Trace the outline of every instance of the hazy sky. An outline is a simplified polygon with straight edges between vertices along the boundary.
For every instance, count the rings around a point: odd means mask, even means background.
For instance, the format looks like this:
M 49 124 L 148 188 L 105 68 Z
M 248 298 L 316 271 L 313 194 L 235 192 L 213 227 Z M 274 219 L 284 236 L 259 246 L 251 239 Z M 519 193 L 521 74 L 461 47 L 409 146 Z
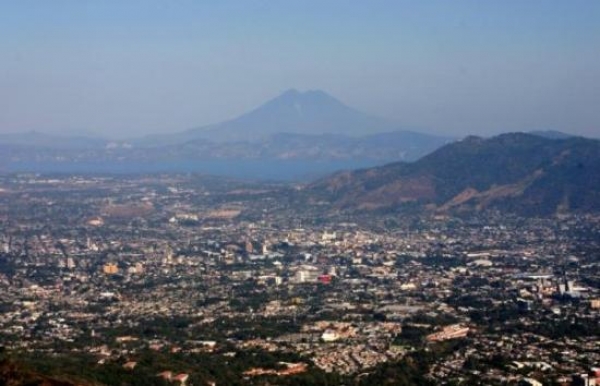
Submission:
M 421 127 L 435 132 L 488 134 L 512 130 L 550 129 L 600 136 L 600 0 L 399 1 L 325 0 L 213 0 L 0 0 L 0 132 L 39 131 L 80 131 L 122 136 L 182 130 L 224 120 L 245 112 L 288 88 L 323 89 L 359 110 L 395 120 L 404 127 Z

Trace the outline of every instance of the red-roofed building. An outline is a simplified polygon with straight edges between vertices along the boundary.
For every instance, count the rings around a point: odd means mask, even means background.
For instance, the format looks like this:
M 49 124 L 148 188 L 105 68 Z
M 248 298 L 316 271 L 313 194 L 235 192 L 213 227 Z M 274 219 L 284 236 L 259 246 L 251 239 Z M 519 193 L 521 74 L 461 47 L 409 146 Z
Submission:
M 189 377 L 189 374 L 182 373 L 177 375 L 171 380 L 181 383 L 179 384 L 181 385 L 185 385 Z

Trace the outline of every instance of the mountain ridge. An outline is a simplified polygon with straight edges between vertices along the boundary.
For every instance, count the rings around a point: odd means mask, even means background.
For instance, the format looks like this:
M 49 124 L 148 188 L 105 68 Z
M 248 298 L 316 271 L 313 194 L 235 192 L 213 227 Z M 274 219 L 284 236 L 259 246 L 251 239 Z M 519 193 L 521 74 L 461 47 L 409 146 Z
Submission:
M 499 209 L 523 214 L 546 215 L 564 210 L 583 211 L 589 210 L 600 211 L 600 141 L 578 137 L 563 139 L 549 139 L 525 133 L 508 133 L 488 139 L 472 137 L 444 146 L 413 163 L 393 163 L 379 167 L 350 172 L 339 173 L 311 184 L 307 190 L 326 196 L 337 208 L 354 209 L 370 209 L 397 208 L 410 203 L 433 211 Z

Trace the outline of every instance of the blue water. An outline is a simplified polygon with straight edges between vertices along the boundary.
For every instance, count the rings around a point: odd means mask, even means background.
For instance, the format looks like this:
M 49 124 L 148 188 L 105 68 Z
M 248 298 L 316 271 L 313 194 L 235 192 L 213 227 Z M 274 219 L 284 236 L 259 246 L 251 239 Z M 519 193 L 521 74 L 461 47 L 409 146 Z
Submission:
M 69 174 L 83 174 L 87 173 L 110 174 L 167 173 L 197 173 L 245 179 L 255 179 L 289 181 L 305 181 L 317 178 L 337 171 L 364 168 L 378 165 L 374 160 L 349 160 L 321 161 L 299 160 L 200 160 L 196 161 L 176 161 L 151 163 L 147 162 L 125 162 L 111 161 L 74 163 L 58 162 L 39 162 L 31 161 L 10 163 L 5 169 L 10 172 L 62 173 Z

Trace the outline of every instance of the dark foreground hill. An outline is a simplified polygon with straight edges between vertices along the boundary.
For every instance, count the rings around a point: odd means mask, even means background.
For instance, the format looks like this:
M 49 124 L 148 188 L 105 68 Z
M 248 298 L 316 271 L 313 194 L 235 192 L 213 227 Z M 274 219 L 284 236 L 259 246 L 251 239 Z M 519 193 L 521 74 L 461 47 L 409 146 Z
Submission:
M 408 355 L 399 361 L 379 364 L 368 372 L 346 376 L 335 373 L 327 373 L 310 364 L 305 372 L 285 376 L 273 375 L 265 375 L 250 377 L 244 373 L 249 368 L 268 365 L 268 367 L 281 366 L 282 362 L 277 360 L 290 354 L 260 352 L 255 350 L 238 352 L 234 358 L 211 354 L 195 355 L 177 355 L 162 353 L 144 353 L 133 370 L 124 370 L 121 360 L 111 361 L 101 364 L 90 362 L 91 357 L 75 353 L 69 355 L 49 356 L 43 353 L 27 354 L 25 358 L 14 360 L 0 359 L 0 385 L 5 386 L 157 386 L 180 385 L 179 381 L 166 381 L 159 375 L 167 368 L 184 368 L 189 376 L 188 385 L 253 385 L 257 386 L 276 385 L 284 386 L 299 385 L 329 386 L 338 385 L 428 385 L 433 384 L 424 377 L 434 357 L 448 354 L 446 347 L 435 347 L 433 352 L 417 351 Z
M 0 385 L 11 386 L 93 386 L 93 383 L 83 383 L 80 381 L 73 381 L 61 379 L 58 377 L 52 377 L 34 372 L 20 364 L 7 360 L 0 360 Z
M 354 209 L 395 209 L 407 207 L 438 211 L 476 211 L 486 209 L 494 209 L 526 215 L 548 215 L 564 212 L 600 212 L 600 141 L 577 137 L 562 139 L 550 139 L 535 135 L 519 133 L 510 133 L 487 139 L 472 137 L 445 146 L 413 163 L 394 163 L 383 166 L 351 172 L 339 173 L 315 183 L 308 188 L 311 193 L 329 200 L 339 208 Z

